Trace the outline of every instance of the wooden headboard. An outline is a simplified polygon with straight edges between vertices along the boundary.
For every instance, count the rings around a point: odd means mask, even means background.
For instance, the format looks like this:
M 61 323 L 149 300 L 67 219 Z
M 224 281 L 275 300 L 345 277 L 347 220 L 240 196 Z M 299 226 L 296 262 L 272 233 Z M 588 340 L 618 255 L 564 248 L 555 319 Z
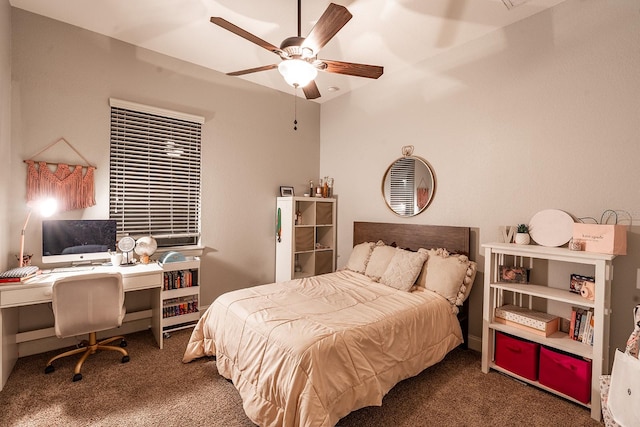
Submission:
M 410 249 L 416 251 L 421 248 L 445 248 L 452 252 L 470 254 L 470 227 L 423 225 L 417 224 L 382 223 L 368 222 L 354 222 L 353 239 L 353 246 L 365 242 L 374 242 L 381 240 L 388 244 L 395 243 L 397 247 Z
M 381 240 L 388 244 L 394 243 L 398 247 L 416 251 L 421 248 L 429 249 L 434 248 L 445 248 L 452 252 L 462 253 L 468 255 L 470 254 L 470 227 L 440 226 L 413 224 L 354 222 L 353 245 L 365 242 L 375 242 Z M 464 341 L 463 346 L 467 347 L 468 341 L 469 303 L 468 298 L 459 310 L 458 317 L 461 327 Z

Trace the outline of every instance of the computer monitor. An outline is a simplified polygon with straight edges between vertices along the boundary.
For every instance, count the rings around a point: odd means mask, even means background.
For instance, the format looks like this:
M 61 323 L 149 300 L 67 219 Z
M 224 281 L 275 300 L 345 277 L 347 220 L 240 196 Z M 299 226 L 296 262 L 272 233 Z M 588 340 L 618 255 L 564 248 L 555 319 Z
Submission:
M 87 261 L 109 259 L 109 251 L 116 251 L 116 220 L 42 220 L 42 263 L 82 263 Z

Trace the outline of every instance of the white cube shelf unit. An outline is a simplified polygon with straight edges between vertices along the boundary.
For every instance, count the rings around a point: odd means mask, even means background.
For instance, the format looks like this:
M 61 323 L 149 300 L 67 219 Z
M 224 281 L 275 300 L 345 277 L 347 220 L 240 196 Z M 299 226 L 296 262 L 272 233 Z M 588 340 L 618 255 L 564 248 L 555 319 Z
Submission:
M 294 197 L 277 197 L 277 210 L 279 210 L 281 230 L 279 242 L 276 238 L 276 271 L 275 278 L 277 282 L 327 273 L 335 271 L 336 247 L 336 200 L 332 198 Z

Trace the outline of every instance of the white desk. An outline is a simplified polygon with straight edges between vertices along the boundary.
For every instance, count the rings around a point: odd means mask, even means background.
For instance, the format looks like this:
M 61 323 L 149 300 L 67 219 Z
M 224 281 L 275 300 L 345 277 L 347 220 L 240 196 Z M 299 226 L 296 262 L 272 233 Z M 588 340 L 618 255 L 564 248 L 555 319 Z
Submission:
M 160 349 L 163 347 L 161 322 L 162 318 L 161 293 L 163 281 L 163 269 L 156 263 L 145 264 L 125 267 L 96 266 L 91 270 L 87 271 L 41 274 L 22 283 L 13 285 L 0 285 L 0 329 L 2 333 L 2 344 L 0 348 L 0 392 L 4 386 L 19 356 L 16 336 L 19 330 L 19 324 L 18 307 L 52 302 L 52 284 L 58 278 L 71 275 L 110 272 L 116 271 L 122 273 L 125 292 L 149 289 L 153 291 L 151 313 L 151 328 Z

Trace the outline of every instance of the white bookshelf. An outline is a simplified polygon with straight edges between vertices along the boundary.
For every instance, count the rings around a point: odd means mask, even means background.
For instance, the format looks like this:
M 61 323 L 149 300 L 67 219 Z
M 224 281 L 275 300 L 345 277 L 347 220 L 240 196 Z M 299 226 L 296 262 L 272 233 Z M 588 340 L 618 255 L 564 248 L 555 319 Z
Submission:
M 491 243 L 482 245 L 485 250 L 485 264 L 483 314 L 482 360 L 482 372 L 487 373 L 492 369 L 511 375 L 519 380 L 533 385 L 590 408 L 592 419 L 601 420 L 599 380 L 600 376 L 608 373 L 610 301 L 612 274 L 612 262 L 616 255 L 571 251 L 566 248 L 546 247 L 534 245 L 522 245 L 502 243 Z M 591 402 L 586 404 L 546 386 L 515 374 L 495 364 L 495 331 L 502 332 L 581 357 L 592 360 L 591 384 Z M 536 300 L 551 301 L 571 307 L 577 306 L 593 310 L 594 324 L 594 337 L 592 345 L 573 340 L 565 333 L 559 331 L 547 337 L 532 333 L 517 327 L 501 324 L 494 321 L 494 309 L 504 302 L 506 297 L 518 301 L 529 301 Z M 522 265 L 524 259 L 529 260 L 530 264 L 537 262 L 553 262 L 570 263 L 591 266 L 595 280 L 595 300 L 591 301 L 569 291 L 569 277 L 555 278 L 548 278 L 548 283 L 501 283 L 499 279 L 499 265 L 515 265 L 518 259 Z

